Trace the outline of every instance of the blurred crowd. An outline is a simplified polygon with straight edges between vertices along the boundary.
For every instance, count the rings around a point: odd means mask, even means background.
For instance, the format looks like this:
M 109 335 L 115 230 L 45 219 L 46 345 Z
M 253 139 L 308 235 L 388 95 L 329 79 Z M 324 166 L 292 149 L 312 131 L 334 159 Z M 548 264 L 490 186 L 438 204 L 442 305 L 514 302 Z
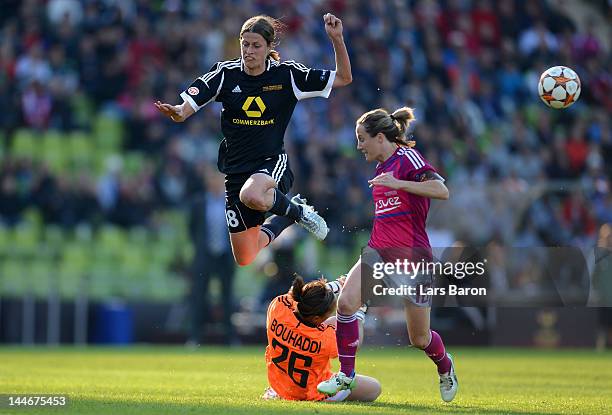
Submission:
M 600 224 L 612 222 L 611 170 L 612 146 L 610 115 L 612 108 L 609 40 L 596 35 L 597 21 L 582 24 L 543 1 L 443 0 L 222 1 L 178 0 L 0 0 L 0 98 L 6 109 L 0 112 L 0 135 L 4 137 L 0 175 L 0 219 L 7 225 L 18 223 L 25 208 L 38 208 L 46 222 L 70 227 L 80 223 L 112 222 L 121 226 L 148 225 L 154 210 L 186 206 L 194 194 L 204 190 L 204 177 L 216 161 L 220 133 L 218 104 L 209 105 L 184 124 L 175 124 L 162 117 L 151 104 L 156 100 L 179 104 L 179 93 L 217 61 L 239 57 L 238 33 L 245 18 L 262 13 L 281 18 L 287 27 L 278 47 L 282 59 L 293 59 L 311 67 L 334 68 L 334 54 L 323 27 L 322 14 L 332 11 L 342 19 L 354 77 L 352 86 L 332 92 L 330 99 L 307 100 L 298 104 L 285 139 L 296 178 L 294 190 L 306 195 L 331 224 L 330 243 L 341 245 L 352 241 L 351 231 L 369 228 L 372 214 L 367 180 L 374 171 L 355 150 L 354 121 L 362 112 L 381 106 L 392 110 L 406 104 L 415 107 L 418 121 L 413 132 L 419 150 L 447 177 L 452 196 L 445 214 L 432 211 L 431 225 L 452 234 L 442 238 L 482 243 L 497 237 L 509 243 L 557 245 L 594 242 Z M 97 113 L 116 118 L 124 125 L 121 151 L 141 153 L 146 158 L 138 174 L 124 175 L 118 162 L 101 173 L 85 168 L 64 176 L 30 160 L 12 155 L 12 134 L 19 129 L 72 131 L 89 129 Z M 536 97 L 537 80 L 542 70 L 561 63 L 577 71 L 583 84 L 581 98 L 571 109 L 560 111 L 549 109 Z M 516 195 L 526 201 L 518 212 L 503 198 Z M 611 16 L 607 2 L 593 2 L 600 14 Z M 569 187 L 548 185 L 561 181 L 572 183 Z

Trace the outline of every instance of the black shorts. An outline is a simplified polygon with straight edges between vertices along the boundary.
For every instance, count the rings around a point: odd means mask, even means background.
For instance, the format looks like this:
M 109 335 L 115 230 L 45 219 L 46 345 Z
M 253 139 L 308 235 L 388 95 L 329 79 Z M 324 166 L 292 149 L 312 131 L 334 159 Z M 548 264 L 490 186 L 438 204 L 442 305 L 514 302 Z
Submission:
M 284 194 L 289 192 L 293 183 L 294 177 L 290 168 L 287 154 L 282 154 L 275 157 L 271 157 L 264 160 L 262 164 L 254 172 L 243 174 L 234 174 L 226 175 L 225 183 L 226 193 L 226 219 L 228 227 L 230 233 L 234 233 L 241 232 L 264 223 L 266 212 L 254 210 L 246 206 L 240 201 L 239 196 L 241 190 L 245 182 L 255 173 L 263 173 L 268 175 L 274 179 L 279 190 Z

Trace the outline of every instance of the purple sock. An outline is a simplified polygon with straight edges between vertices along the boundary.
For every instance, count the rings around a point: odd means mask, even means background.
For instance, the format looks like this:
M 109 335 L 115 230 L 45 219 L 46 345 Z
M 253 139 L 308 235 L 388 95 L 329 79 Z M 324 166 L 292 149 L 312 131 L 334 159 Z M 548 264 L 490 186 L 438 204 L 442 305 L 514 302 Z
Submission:
M 356 352 L 359 344 L 359 330 L 358 321 L 355 314 L 351 315 L 344 315 L 337 312 L 337 326 L 336 335 L 340 366 L 340 371 L 349 376 L 354 374 Z
M 429 345 L 423 350 L 432 361 L 436 364 L 439 375 L 450 371 L 451 366 L 451 362 L 445 350 L 445 347 L 441 338 L 439 334 L 431 329 L 431 339 Z

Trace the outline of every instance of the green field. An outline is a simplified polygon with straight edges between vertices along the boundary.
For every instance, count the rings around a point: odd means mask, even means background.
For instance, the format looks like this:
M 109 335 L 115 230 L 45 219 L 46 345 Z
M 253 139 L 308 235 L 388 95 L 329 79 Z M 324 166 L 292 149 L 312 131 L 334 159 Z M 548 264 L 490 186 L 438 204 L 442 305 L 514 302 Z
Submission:
M 382 382 L 383 393 L 377 402 L 369 404 L 348 403 L 336 404 L 301 402 L 262 401 L 258 398 L 267 384 L 262 347 L 254 347 L 233 349 L 205 348 L 194 350 L 160 347 L 57 349 L 0 347 L 0 394 L 13 393 L 64 394 L 70 397 L 69 406 L 63 409 L 0 409 L 0 413 L 55 414 L 296 414 L 338 413 L 347 414 L 438 413 L 459 414 L 603 414 L 612 412 L 612 353 L 596 353 L 589 350 L 577 351 L 453 348 L 460 384 L 459 394 L 453 403 L 445 404 L 440 400 L 434 366 L 420 351 L 390 347 L 362 350 L 357 371 L 376 377 Z

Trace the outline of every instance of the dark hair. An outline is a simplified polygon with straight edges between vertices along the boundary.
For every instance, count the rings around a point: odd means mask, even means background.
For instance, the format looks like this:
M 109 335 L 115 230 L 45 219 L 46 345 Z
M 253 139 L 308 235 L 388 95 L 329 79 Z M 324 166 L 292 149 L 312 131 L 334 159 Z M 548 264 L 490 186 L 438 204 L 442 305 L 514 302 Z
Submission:
M 291 294 L 294 300 L 297 304 L 297 311 L 306 321 L 314 317 L 319 317 L 324 316 L 329 313 L 334 304 L 335 296 L 331 289 L 326 287 L 326 280 L 322 278 L 305 284 L 301 276 L 296 274 L 291 290 Z
M 372 137 L 382 132 L 389 141 L 402 146 L 413 147 L 415 142 L 406 138 L 406 132 L 410 123 L 415 120 L 413 108 L 403 107 L 391 113 L 384 109 L 380 108 L 364 113 L 357 121 L 357 125 L 362 125 L 367 133 Z
M 279 34 L 284 30 L 285 26 L 283 23 L 278 20 L 266 15 L 259 15 L 250 18 L 244 22 L 240 32 L 241 39 L 244 33 L 256 33 L 262 36 L 267 43 L 268 46 L 275 47 L 279 44 Z M 269 54 L 270 57 L 276 61 L 280 61 L 280 55 L 276 50 L 272 49 Z

